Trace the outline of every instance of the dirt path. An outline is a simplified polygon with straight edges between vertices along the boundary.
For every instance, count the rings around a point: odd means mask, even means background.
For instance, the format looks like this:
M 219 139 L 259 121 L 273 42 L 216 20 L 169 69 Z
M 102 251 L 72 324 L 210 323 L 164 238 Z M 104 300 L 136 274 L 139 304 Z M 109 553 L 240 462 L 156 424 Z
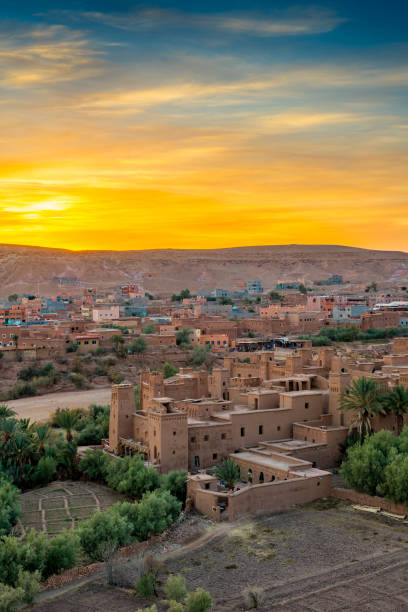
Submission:
M 81 391 L 54 393 L 9 401 L 7 405 L 14 410 L 19 418 L 29 418 L 34 421 L 43 420 L 47 420 L 52 413 L 58 408 L 75 408 L 88 407 L 91 403 L 100 404 L 109 404 L 111 397 L 111 388 L 96 389 Z

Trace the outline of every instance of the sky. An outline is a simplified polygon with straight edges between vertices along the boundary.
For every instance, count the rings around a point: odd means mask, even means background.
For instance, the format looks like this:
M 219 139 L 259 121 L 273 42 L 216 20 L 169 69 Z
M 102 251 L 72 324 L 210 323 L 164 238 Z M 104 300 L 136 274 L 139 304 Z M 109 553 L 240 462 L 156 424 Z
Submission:
M 139 4 L 122 0 L 83 2 L 1 0 L 0 9 L 0 243 L 86 249 L 214 248 L 271 244 L 339 244 L 369 248 L 408 251 L 408 39 L 408 2 L 395 0 L 306 2 L 201 0 Z

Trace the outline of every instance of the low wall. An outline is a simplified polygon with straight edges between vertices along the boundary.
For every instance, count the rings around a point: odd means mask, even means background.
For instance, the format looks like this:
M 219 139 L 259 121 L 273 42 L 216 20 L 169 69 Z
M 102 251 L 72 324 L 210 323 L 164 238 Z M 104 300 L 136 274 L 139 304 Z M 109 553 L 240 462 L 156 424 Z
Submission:
M 295 504 L 301 504 L 309 502 L 322 497 L 326 497 L 330 496 L 331 486 L 331 474 L 327 474 L 319 478 L 299 478 L 291 480 L 255 485 L 231 495 L 228 506 L 228 519 L 231 521 L 241 516 L 258 511 L 279 511 L 287 508 Z
M 408 516 L 408 509 L 403 503 L 396 503 L 377 496 L 373 496 L 355 491 L 355 490 L 340 488 L 332 488 L 331 495 L 333 497 L 361 505 L 367 506 L 378 507 L 387 512 Z
M 304 477 L 253 485 L 232 493 L 223 493 L 210 490 L 197 489 L 191 492 L 195 508 L 200 512 L 215 520 L 222 520 L 223 516 L 218 507 L 218 500 L 222 499 L 227 501 L 228 507 L 227 515 L 229 522 L 241 517 L 252 513 L 269 511 L 274 512 L 286 509 L 295 504 L 303 504 L 322 497 L 329 497 L 331 490 L 331 473 L 324 473 L 320 476 L 304 478 Z

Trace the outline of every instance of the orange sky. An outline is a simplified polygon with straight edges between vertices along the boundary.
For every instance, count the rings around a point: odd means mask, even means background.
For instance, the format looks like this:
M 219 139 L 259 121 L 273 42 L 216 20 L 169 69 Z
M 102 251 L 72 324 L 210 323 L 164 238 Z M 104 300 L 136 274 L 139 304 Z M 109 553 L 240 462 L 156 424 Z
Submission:
M 188 54 L 177 48 L 166 58 L 139 54 L 118 40 L 74 23 L 25 25 L 0 42 L 0 59 L 2 66 L 0 113 L 0 242 L 77 249 L 207 248 L 245 245 L 299 243 L 339 244 L 408 251 L 407 178 L 406 144 L 408 124 L 399 94 L 407 84 L 408 73 L 394 61 L 378 66 L 375 56 L 319 59 L 314 53 L 298 62 L 259 61 L 254 52 L 243 58 L 229 48 Z M 323 27 L 336 29 L 336 21 Z

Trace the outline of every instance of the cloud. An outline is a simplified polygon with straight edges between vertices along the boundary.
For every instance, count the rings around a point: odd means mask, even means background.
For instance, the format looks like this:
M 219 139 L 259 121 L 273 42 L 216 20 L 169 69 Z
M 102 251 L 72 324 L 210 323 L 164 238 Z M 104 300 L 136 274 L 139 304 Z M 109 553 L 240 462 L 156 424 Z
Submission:
M 101 51 L 90 48 L 89 42 L 80 32 L 74 31 L 62 25 L 51 25 L 49 26 L 36 26 L 28 28 L 20 28 L 11 32 L 3 31 L 0 43 L 0 82 L 9 86 L 18 87 L 82 79 L 93 75 L 102 69 Z
M 203 29 L 212 31 L 216 30 L 236 34 L 244 34 L 265 37 L 308 35 L 329 32 L 346 20 L 327 10 L 315 10 L 310 8 L 278 12 L 274 15 L 261 16 L 253 13 L 199 14 L 182 12 L 174 10 L 155 9 L 141 10 L 129 14 L 94 12 L 85 12 L 81 14 L 83 18 L 115 28 L 126 30 L 135 30 L 164 28 L 188 28 Z

